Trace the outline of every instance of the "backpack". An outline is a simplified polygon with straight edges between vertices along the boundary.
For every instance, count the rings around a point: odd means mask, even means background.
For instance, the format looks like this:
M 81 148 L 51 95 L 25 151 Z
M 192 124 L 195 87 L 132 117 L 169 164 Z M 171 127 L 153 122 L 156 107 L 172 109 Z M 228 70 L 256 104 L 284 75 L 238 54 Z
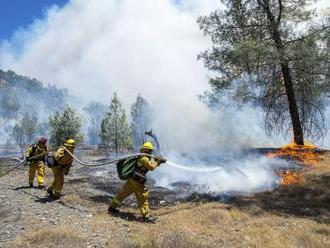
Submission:
M 121 180 L 126 180 L 131 177 L 133 176 L 135 168 L 136 169 L 138 156 L 130 158 L 120 160 L 116 163 L 118 175 Z

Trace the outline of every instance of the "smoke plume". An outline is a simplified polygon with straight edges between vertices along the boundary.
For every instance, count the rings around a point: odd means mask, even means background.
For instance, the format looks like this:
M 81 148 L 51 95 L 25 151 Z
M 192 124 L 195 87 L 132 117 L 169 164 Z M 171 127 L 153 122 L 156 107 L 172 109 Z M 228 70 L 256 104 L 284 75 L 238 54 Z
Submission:
M 17 32 L 11 40 L 2 42 L 0 49 L 0 67 L 13 70 L 20 74 L 26 75 L 57 86 L 68 88 L 70 93 L 79 98 L 109 103 L 112 94 L 116 91 L 127 110 L 139 93 L 148 100 L 155 111 L 154 129 L 159 137 L 165 151 L 175 151 L 179 153 L 214 153 L 249 147 L 275 146 L 283 144 L 283 139 L 279 137 L 268 137 L 264 134 L 262 113 L 251 105 L 240 109 L 233 107 L 222 107 L 217 113 L 213 113 L 202 103 L 198 100 L 197 95 L 208 89 L 208 73 L 201 62 L 196 59 L 198 53 L 206 49 L 210 45 L 199 29 L 195 19 L 199 16 L 207 14 L 221 6 L 219 0 L 100 0 L 96 1 L 80 0 L 71 0 L 62 9 L 54 6 L 47 10 L 44 18 Z M 272 185 L 275 176 L 266 168 L 269 160 L 250 159 L 246 162 L 237 160 L 232 163 L 233 168 L 239 168 L 243 175 L 236 170 L 229 172 L 225 169 L 216 174 L 218 179 L 208 186 L 213 190 L 240 190 L 245 187 L 254 191 L 260 185 Z M 194 180 L 202 184 L 207 181 L 208 177 L 198 177 L 173 170 L 173 174 L 159 174 L 162 184 L 178 179 Z M 236 186 L 234 181 L 245 182 Z M 167 178 L 173 178 L 175 173 L 177 178 L 172 180 Z

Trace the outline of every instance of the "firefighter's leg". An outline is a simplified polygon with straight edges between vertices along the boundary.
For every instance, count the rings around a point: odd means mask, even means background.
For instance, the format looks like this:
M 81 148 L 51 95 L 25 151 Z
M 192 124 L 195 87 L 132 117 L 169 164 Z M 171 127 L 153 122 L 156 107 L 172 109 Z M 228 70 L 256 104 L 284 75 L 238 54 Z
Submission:
M 52 169 L 54 177 L 53 183 L 51 185 L 48 189 L 47 192 L 50 191 L 52 191 L 54 195 L 54 197 L 60 197 L 61 194 L 63 189 L 64 180 L 64 176 L 63 172 L 59 169 L 55 167 L 52 168 Z
M 29 173 L 28 171 L 29 177 L 29 185 L 32 186 L 34 181 L 35 174 L 37 169 L 37 164 L 33 163 L 30 163 L 29 168 Z
M 149 213 L 148 196 L 148 191 L 144 184 L 142 184 L 132 179 L 133 180 L 130 180 L 131 187 L 132 187 L 137 199 L 140 209 L 141 213 L 144 218 L 148 217 Z
M 111 203 L 110 201 L 110 206 L 111 208 L 115 208 L 127 197 L 133 193 L 131 186 L 129 182 L 130 181 L 126 181 L 126 182 L 123 187 L 121 191 L 118 193 L 116 197 L 112 198 Z
M 45 167 L 44 162 L 39 162 L 37 170 L 38 176 L 38 186 L 40 187 L 44 186 L 44 177 Z
M 54 195 L 53 188 L 54 190 L 55 175 L 54 168 L 51 168 L 53 175 L 53 180 L 51 184 L 47 189 L 47 193 L 51 195 L 49 196 L 53 196 Z

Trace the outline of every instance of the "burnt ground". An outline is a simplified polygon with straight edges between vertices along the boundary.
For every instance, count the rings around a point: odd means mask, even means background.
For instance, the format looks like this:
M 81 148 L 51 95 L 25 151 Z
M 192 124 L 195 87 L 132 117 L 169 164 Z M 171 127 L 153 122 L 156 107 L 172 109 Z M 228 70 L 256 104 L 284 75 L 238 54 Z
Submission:
M 214 196 L 207 194 L 191 193 L 189 185 L 183 182 L 176 184 L 173 191 L 165 188 L 155 187 L 150 181 L 150 204 L 154 214 L 160 217 L 156 224 L 141 223 L 134 197 L 130 197 L 124 204 L 120 215 L 112 216 L 107 213 L 107 205 L 112 196 L 120 190 L 123 182 L 118 179 L 114 167 L 109 171 L 98 168 L 76 167 L 66 179 L 64 196 L 58 201 L 52 201 L 46 195 L 45 190 L 27 188 L 26 167 L 16 170 L 0 179 L 0 247 L 191 247 L 330 247 L 330 153 L 325 153 L 325 160 L 314 168 L 306 171 L 306 184 L 282 186 L 272 191 L 252 195 L 228 196 Z M 0 163 L 0 173 L 10 168 L 12 163 L 4 158 Z M 47 169 L 46 183 L 51 183 L 51 171 Z

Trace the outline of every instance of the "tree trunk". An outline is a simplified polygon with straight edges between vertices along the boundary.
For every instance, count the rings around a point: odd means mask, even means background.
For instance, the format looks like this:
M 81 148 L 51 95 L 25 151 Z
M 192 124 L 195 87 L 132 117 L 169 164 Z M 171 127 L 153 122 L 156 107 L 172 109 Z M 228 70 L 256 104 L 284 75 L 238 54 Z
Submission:
M 291 118 L 292 125 L 294 136 L 294 142 L 298 145 L 304 145 L 304 139 L 302 126 L 301 124 L 299 112 L 295 96 L 294 88 L 289 66 L 289 63 L 286 58 L 284 50 L 285 50 L 282 41 L 280 33 L 278 28 L 280 20 L 280 15 L 277 23 L 274 16 L 269 6 L 269 1 L 265 1 L 261 2 L 260 0 L 258 2 L 265 11 L 269 22 L 269 27 L 271 36 L 275 43 L 277 51 L 279 55 L 281 71 L 283 76 L 285 91 L 288 101 L 288 105 Z M 279 8 L 282 8 L 280 0 L 280 4 Z
M 295 96 L 292 80 L 290 73 L 289 67 L 287 63 L 281 63 L 281 68 L 283 76 L 285 89 L 287 98 L 288 100 L 289 110 L 291 117 L 292 124 L 294 136 L 294 142 L 298 145 L 304 145 L 304 141 L 303 132 L 300 119 L 298 108 L 296 101 Z

